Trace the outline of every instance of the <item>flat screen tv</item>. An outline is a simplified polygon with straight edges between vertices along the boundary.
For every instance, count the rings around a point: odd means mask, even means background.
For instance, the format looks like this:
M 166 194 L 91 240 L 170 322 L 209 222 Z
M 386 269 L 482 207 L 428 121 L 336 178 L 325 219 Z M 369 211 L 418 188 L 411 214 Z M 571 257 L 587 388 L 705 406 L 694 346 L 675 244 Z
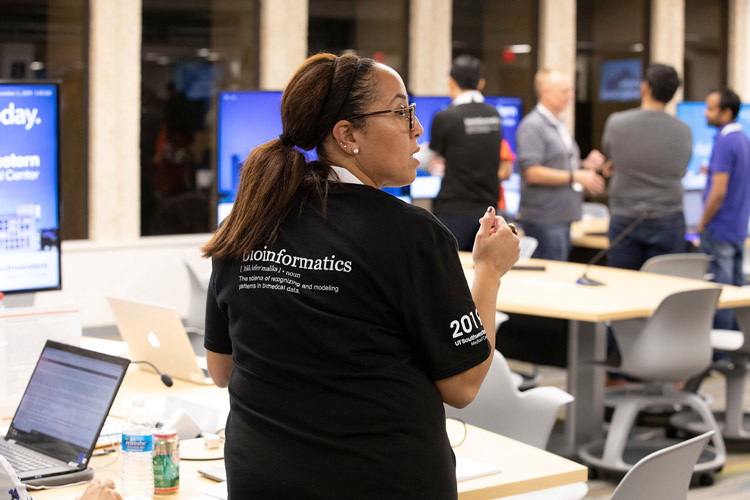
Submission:
M 642 79 L 642 63 L 640 59 L 621 59 L 617 60 L 603 61 L 600 66 L 599 85 L 599 101 L 612 101 L 621 102 L 636 101 L 640 100 L 640 86 Z
M 59 86 L 57 82 L 34 81 L 0 81 L 0 292 L 15 293 L 61 289 L 60 232 L 60 196 L 59 173 L 60 145 L 59 136 Z
M 219 224 L 229 213 L 237 192 L 241 167 L 252 149 L 279 136 L 283 132 L 280 115 L 281 91 L 229 91 L 218 93 L 218 210 L 217 216 Z M 522 102 L 520 98 L 508 97 L 485 97 L 487 102 L 498 108 L 503 121 L 503 134 L 514 152 L 516 131 L 522 113 Z M 434 97 L 412 97 L 412 101 L 417 103 L 416 113 L 425 131 L 418 141 L 421 144 L 429 139 L 429 128 L 434 114 L 450 105 L 450 99 L 447 95 Z M 417 197 L 435 197 L 439 188 L 439 179 L 427 179 L 421 174 L 416 182 Z M 384 188 L 389 192 L 406 201 L 411 201 L 411 188 Z M 308 159 L 315 159 L 315 152 L 306 152 Z
M 521 98 L 502 96 L 485 96 L 485 102 L 495 107 L 501 116 L 503 137 L 507 142 L 512 152 L 516 153 L 516 133 L 523 114 L 523 103 Z M 431 124 L 435 114 L 449 106 L 451 102 L 451 98 L 447 96 L 413 96 L 410 101 L 416 103 L 416 114 L 424 130 L 423 135 L 418 140 L 419 145 L 429 141 Z M 503 185 L 505 190 L 506 210 L 511 216 L 516 214 L 520 198 L 520 182 L 515 172 Z M 415 182 L 419 184 L 419 195 L 414 194 L 414 184 L 412 190 L 413 197 L 428 198 L 435 198 L 440 187 L 439 179 L 424 179 L 419 176 Z

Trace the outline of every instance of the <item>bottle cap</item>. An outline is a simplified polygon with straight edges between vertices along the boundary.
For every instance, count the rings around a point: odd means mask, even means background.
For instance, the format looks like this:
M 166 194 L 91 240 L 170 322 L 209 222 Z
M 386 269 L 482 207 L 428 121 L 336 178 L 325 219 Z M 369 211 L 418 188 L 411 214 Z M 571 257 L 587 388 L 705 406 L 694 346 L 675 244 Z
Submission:
M 177 435 L 177 431 L 175 429 L 167 428 L 162 428 L 158 430 L 157 430 L 154 435 L 157 438 L 169 438 L 174 437 Z

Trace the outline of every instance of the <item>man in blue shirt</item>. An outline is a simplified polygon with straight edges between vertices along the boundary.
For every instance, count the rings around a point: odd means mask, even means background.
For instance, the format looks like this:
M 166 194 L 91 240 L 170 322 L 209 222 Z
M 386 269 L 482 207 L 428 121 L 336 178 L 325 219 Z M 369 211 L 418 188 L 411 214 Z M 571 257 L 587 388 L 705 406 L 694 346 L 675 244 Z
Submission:
M 750 140 L 736 119 L 740 108 L 740 97 L 730 89 L 712 92 L 707 96 L 705 114 L 708 125 L 718 127 L 708 171 L 707 182 L 703 193 L 704 211 L 698 226 L 701 252 L 715 257 L 708 270 L 714 274 L 716 282 L 740 286 L 745 284 L 743 269 L 743 246 L 748 234 L 748 221 L 750 217 Z M 714 323 L 715 328 L 737 328 L 730 310 L 717 311 Z

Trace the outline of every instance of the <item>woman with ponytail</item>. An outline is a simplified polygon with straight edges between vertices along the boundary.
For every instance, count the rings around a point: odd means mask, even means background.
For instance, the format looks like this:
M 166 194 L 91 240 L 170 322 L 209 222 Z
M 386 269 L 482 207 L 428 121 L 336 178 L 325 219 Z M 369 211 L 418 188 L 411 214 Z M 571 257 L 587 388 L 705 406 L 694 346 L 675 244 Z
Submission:
M 244 164 L 234 208 L 203 251 L 214 260 L 207 300 L 205 344 L 209 371 L 216 385 L 229 388 L 231 408 L 226 428 L 225 460 L 230 499 L 456 499 L 455 461 L 445 430 L 443 402 L 462 408 L 474 398 L 488 370 L 495 341 L 494 312 L 500 278 L 518 258 L 518 239 L 491 207 L 482 215 L 474 247 L 475 276 L 471 289 L 465 281 L 453 235 L 428 212 L 400 201 L 379 188 L 411 184 L 416 175 L 417 138 L 423 132 L 399 75 L 387 66 L 353 55 L 317 54 L 304 62 L 288 83 L 281 100 L 282 135 L 252 151 Z M 307 162 L 303 152 L 315 149 L 318 161 Z

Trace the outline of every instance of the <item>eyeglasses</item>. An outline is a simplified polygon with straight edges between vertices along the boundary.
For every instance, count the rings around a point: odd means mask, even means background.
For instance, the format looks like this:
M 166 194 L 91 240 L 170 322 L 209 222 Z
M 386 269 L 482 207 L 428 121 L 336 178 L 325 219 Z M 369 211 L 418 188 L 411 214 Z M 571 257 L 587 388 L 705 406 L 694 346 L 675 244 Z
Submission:
M 409 129 L 412 130 L 414 129 L 414 123 L 416 103 L 412 103 L 407 107 L 403 107 L 398 109 L 390 110 L 385 110 L 352 116 L 345 120 L 351 120 L 381 114 L 391 113 L 395 113 L 399 115 L 405 119 L 409 121 Z

